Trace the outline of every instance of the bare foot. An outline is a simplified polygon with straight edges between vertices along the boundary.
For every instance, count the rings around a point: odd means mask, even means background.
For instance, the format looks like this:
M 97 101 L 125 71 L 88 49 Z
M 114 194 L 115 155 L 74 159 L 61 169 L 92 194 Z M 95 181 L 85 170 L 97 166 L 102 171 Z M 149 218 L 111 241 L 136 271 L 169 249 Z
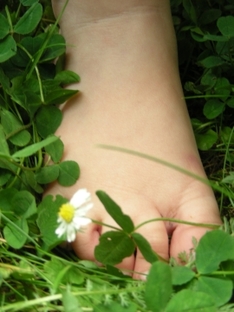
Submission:
M 65 105 L 63 122 L 57 133 L 65 144 L 64 159 L 72 159 L 77 161 L 81 168 L 81 177 L 75 186 L 66 189 L 56 184 L 49 188 L 48 193 L 53 194 L 60 193 L 69 198 L 79 188 L 86 187 L 92 194 L 95 205 L 89 214 L 90 218 L 112 225 L 113 221 L 95 195 L 96 190 L 105 190 L 134 221 L 135 225 L 152 218 L 167 217 L 196 222 L 213 223 L 221 223 L 213 191 L 207 186 L 194 179 L 160 164 L 126 154 L 104 150 L 94 146 L 100 143 L 124 147 L 142 152 L 162 159 L 177 165 L 205 178 L 205 174 L 196 147 L 181 88 L 177 66 L 176 43 L 170 14 L 169 1 L 156 0 L 152 1 L 132 0 L 118 2 L 110 0 L 94 1 L 70 0 L 61 23 L 62 31 L 69 45 L 67 61 L 67 68 L 75 71 L 80 74 L 82 80 L 78 87 L 82 93 Z M 192 245 L 191 240 L 193 236 L 199 239 L 205 233 L 206 229 L 164 222 L 155 222 L 146 225 L 138 230 L 151 244 L 154 250 L 164 258 L 177 257 L 179 252 L 190 249 Z M 94 260 L 94 248 L 98 244 L 99 236 L 109 229 L 91 223 L 83 233 L 78 233 L 73 248 L 80 258 Z M 139 272 L 147 272 L 149 265 L 138 251 L 136 257 L 132 256 L 124 260 L 120 267 Z M 54 0 L 55 11 L 59 11 L 64 1 Z M 168 234 L 173 234 L 169 251 Z

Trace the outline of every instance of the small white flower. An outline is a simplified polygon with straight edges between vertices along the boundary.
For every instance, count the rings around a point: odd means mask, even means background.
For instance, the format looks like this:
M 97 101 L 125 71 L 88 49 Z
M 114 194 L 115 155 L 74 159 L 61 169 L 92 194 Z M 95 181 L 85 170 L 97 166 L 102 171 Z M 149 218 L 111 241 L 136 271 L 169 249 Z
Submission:
M 55 232 L 60 238 L 64 234 L 66 234 L 67 241 L 70 242 L 74 241 L 76 237 L 76 232 L 82 227 L 88 225 L 91 221 L 89 218 L 85 217 L 86 213 L 93 207 L 93 203 L 91 201 L 91 197 L 89 192 L 85 189 L 81 189 L 76 192 L 68 203 L 64 204 L 60 207 L 58 215 L 59 215 L 57 222 L 59 223 L 59 225 Z

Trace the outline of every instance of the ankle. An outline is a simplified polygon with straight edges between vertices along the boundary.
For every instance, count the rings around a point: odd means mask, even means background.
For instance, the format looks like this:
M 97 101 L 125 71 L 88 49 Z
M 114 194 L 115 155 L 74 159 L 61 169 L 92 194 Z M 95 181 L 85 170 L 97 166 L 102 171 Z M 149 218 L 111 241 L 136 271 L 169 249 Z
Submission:
M 87 39 L 90 43 L 97 35 L 101 35 L 104 30 L 106 35 L 109 35 L 114 38 L 120 34 L 120 42 L 126 38 L 130 33 L 130 37 L 137 36 L 139 35 L 131 30 L 138 24 L 138 30 L 142 29 L 142 37 L 153 32 L 158 36 L 162 36 L 162 41 L 168 38 L 168 42 L 173 38 L 174 40 L 174 33 L 170 9 L 169 1 L 155 0 L 137 1 L 133 0 L 120 3 L 108 0 L 107 3 L 102 3 L 106 1 L 94 1 L 91 6 L 92 0 L 85 2 L 78 0 L 76 1 L 70 0 L 65 10 L 60 23 L 63 34 L 69 44 L 77 44 L 80 34 L 88 33 Z M 65 1 L 52 1 L 56 16 L 61 11 Z M 163 34 L 159 33 L 163 30 Z M 172 50 L 175 51 L 174 46 Z
M 94 82 L 106 76 L 110 80 L 110 74 L 114 75 L 114 81 L 120 79 L 120 75 L 116 77 L 120 73 L 122 79 L 129 78 L 147 73 L 157 73 L 158 78 L 160 75 L 160 81 L 164 80 L 163 73 L 170 73 L 171 80 L 175 81 L 179 81 L 178 77 L 173 75 L 178 75 L 177 62 L 177 52 L 175 36 L 170 14 L 165 10 L 159 13 L 159 10 L 148 10 L 139 12 L 135 11 L 109 18 L 104 18 L 96 22 L 92 21 L 86 23 L 85 25 L 80 22 L 75 27 L 71 21 L 64 23 L 68 19 L 63 18 L 62 24 L 62 31 L 65 36 L 68 45 L 67 52 L 66 67 L 78 72 L 82 78 L 82 84 L 87 76 L 90 81 Z M 158 82 L 152 77 L 147 77 L 145 81 L 156 83 Z M 141 84 L 141 88 L 146 87 Z M 107 81 L 103 81 L 102 84 Z
M 89 0 L 85 1 L 81 0 L 69 0 L 64 13 L 63 19 L 64 23 L 64 28 L 68 24 L 73 23 L 76 29 L 78 25 L 90 24 L 91 23 L 96 23 L 105 19 L 113 18 L 124 15 L 141 14 L 145 12 L 159 11 L 161 14 L 164 11 L 170 11 L 170 1 L 166 0 L 128 0 L 124 1 L 106 0 Z M 63 8 L 66 2 L 65 0 L 52 0 L 52 3 L 55 15 L 59 16 L 58 15 Z

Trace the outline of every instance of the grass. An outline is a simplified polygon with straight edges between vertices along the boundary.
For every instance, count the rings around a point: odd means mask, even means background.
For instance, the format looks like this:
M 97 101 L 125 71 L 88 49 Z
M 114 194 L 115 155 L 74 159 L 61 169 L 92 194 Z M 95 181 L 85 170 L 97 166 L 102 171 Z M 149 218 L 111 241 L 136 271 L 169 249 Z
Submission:
M 47 219 L 48 225 L 35 219 L 35 208 L 47 218 L 46 212 L 48 207 L 55 212 L 65 199 L 58 197 L 54 203 L 49 198 L 47 203 L 41 203 L 41 196 L 43 185 L 49 182 L 48 177 L 59 178 L 64 185 L 71 185 L 78 175 L 79 168 L 73 163 L 60 163 L 59 155 L 63 152 L 60 141 L 52 139 L 56 153 L 47 144 L 47 134 L 55 131 L 60 119 L 60 114 L 54 103 L 62 102 L 77 92 L 71 91 L 64 95 L 59 84 L 54 85 L 54 99 L 50 94 L 52 74 L 55 69 L 51 63 L 55 56 L 59 58 L 58 67 L 64 51 L 61 47 L 64 43 L 62 38 L 49 32 L 46 43 L 41 51 L 40 57 L 47 52 L 43 65 L 36 62 L 19 69 L 30 75 L 33 82 L 38 81 L 39 88 L 31 93 L 33 83 L 26 88 L 28 100 L 38 104 L 38 114 L 29 110 L 28 116 L 23 113 L 21 96 L 17 88 L 22 82 L 19 78 L 15 79 L 12 68 L 18 70 L 17 64 L 23 62 L 25 58 L 22 54 L 24 49 L 34 55 L 29 45 L 25 42 L 20 53 L 17 52 L 13 68 L 0 52 L 1 68 L 7 76 L 0 76 L 1 94 L 0 102 L 1 114 L 3 110 L 14 112 L 15 115 L 6 114 L 7 122 L 1 119 L 0 138 L 1 145 L 0 152 L 0 186 L 1 227 L 0 250 L 0 311 L 41 311 L 45 312 L 60 311 L 70 312 L 81 311 L 150 311 L 154 303 L 145 295 L 146 291 L 154 296 L 156 280 L 161 278 L 160 272 L 171 275 L 168 268 L 162 266 L 156 276 L 155 282 L 135 281 L 124 275 L 111 265 L 101 268 L 89 261 L 79 261 L 72 251 L 52 247 L 58 244 L 58 240 L 50 232 L 47 238 L 43 238 L 43 234 L 51 227 L 57 215 Z M 217 295 L 222 288 L 228 293 L 233 287 L 227 284 L 234 279 L 234 254 L 231 262 L 228 250 L 232 250 L 232 235 L 234 231 L 234 198 L 233 194 L 234 176 L 232 167 L 234 159 L 233 113 L 234 103 L 234 69 L 234 4 L 232 0 L 219 1 L 215 0 L 197 2 L 189 0 L 172 0 L 172 12 L 178 43 L 180 71 L 183 88 L 196 138 L 205 169 L 214 189 L 221 214 L 225 222 L 225 232 L 229 235 L 222 238 L 229 247 L 215 250 L 217 255 L 221 252 L 219 272 L 223 277 L 230 276 L 225 285 L 217 284 Z M 39 26 L 33 32 L 34 38 L 44 32 L 53 19 L 49 0 L 40 1 L 43 5 L 43 15 L 38 15 L 38 10 L 32 11 L 33 19 L 38 19 Z M 212 301 L 204 297 L 197 299 L 205 311 L 234 311 L 233 300 L 230 296 L 226 298 L 225 293 L 215 308 Z M 6 0 L 0 3 L 0 11 L 5 13 L 4 6 L 8 5 L 10 12 L 7 16 L 15 28 L 15 40 L 19 45 L 19 37 L 24 37 L 14 15 L 17 6 Z M 46 174 L 42 170 L 42 160 L 45 149 L 55 163 Z M 26 198 L 21 207 L 28 206 L 26 211 L 12 211 L 8 204 L 10 197 L 17 202 Z M 192 256 L 181 275 L 193 278 L 195 262 Z M 173 285 L 173 295 L 178 294 L 181 290 L 191 291 L 189 281 Z M 77 74 L 66 73 L 65 78 L 60 76 L 60 82 L 79 81 Z M 52 117 L 55 122 L 46 133 L 45 126 L 39 127 L 43 120 Z M 162 276 L 158 291 L 162 288 L 170 290 L 171 284 Z M 186 300 L 182 298 L 171 310 L 184 311 L 180 304 Z M 45 48 L 53 37 L 54 49 L 52 54 Z M 75 174 L 69 181 L 66 175 L 66 167 Z M 170 307 L 165 306 L 161 295 L 162 311 L 170 311 Z M 29 145 L 20 157 L 14 153 Z M 17 123 L 22 127 L 7 129 L 8 125 Z M 41 107 L 41 97 L 50 108 Z M 7 84 L 7 79 L 14 82 L 11 89 Z M 145 254 L 153 258 L 152 251 L 148 249 Z M 35 125 L 29 118 L 35 113 Z M 19 193 L 9 189 L 12 185 L 18 189 Z M 17 222 L 13 215 L 17 215 L 22 223 Z M 24 12 L 21 5 L 16 12 Z M 30 27 L 24 20 L 27 29 L 31 33 Z M 42 142 L 39 150 L 37 146 L 38 141 Z M 8 30 L 7 25 L 5 35 L 9 37 Z M 21 116 L 17 122 L 14 116 Z M 57 26 L 52 26 L 57 34 Z M 196 311 L 194 306 L 188 311 Z M 219 238 L 215 238 L 214 242 L 219 242 Z M 29 144 L 28 135 L 32 138 Z M 12 222 L 16 227 L 11 228 Z M 204 241 L 205 248 L 209 248 Z M 196 278 L 200 279 L 198 272 Z

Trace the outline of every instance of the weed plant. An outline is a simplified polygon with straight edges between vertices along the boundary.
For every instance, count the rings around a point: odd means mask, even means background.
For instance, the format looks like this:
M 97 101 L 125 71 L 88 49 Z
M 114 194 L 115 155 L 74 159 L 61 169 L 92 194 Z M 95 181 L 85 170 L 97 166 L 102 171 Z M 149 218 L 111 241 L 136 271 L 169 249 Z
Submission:
M 49 0 L 1 0 L 0 5 L 0 231 L 0 311 L 41 311 L 45 312 L 60 311 L 71 312 L 88 311 L 131 312 L 142 311 L 147 312 L 201 311 L 205 312 L 222 311 L 234 311 L 233 288 L 234 274 L 233 203 L 234 172 L 231 167 L 234 160 L 233 112 L 234 106 L 234 0 L 207 0 L 201 1 L 171 0 L 173 17 L 178 43 L 181 78 L 197 142 L 210 182 L 215 191 L 224 223 L 222 229 L 208 224 L 213 230 L 205 235 L 198 244 L 194 240 L 194 251 L 189 255 L 180 254 L 185 266 L 178 266 L 172 258 L 169 264 L 161 261 L 144 238 L 136 232 L 140 225 L 134 225 L 130 217 L 123 214 L 120 207 L 103 191 L 97 191 L 97 195 L 110 215 L 114 218 L 120 229 L 113 229 L 101 236 L 100 242 L 95 251 L 96 258 L 105 265 L 100 267 L 89 261 L 77 259 L 73 252 L 59 248 L 61 241 L 55 233 L 58 210 L 68 200 L 59 195 L 42 198 L 44 186 L 56 180 L 63 186 L 69 186 L 75 183 L 79 177 L 79 165 L 74 161 L 61 161 L 64 147 L 63 142 L 54 134 L 63 119 L 59 106 L 79 91 L 63 88 L 80 80 L 78 74 L 64 69 L 63 62 L 66 46 L 63 36 L 59 32 L 59 18 L 55 21 Z M 140 249 L 144 257 L 152 265 L 147 280 L 138 281 L 131 279 L 114 267 L 119 261 L 135 252 L 136 246 Z M 182 170 L 150 156 L 138 153 L 138 157 L 146 157 L 154 161 L 159 161 L 178 170 Z M 132 151 L 120 150 L 132 154 L 136 153 Z

